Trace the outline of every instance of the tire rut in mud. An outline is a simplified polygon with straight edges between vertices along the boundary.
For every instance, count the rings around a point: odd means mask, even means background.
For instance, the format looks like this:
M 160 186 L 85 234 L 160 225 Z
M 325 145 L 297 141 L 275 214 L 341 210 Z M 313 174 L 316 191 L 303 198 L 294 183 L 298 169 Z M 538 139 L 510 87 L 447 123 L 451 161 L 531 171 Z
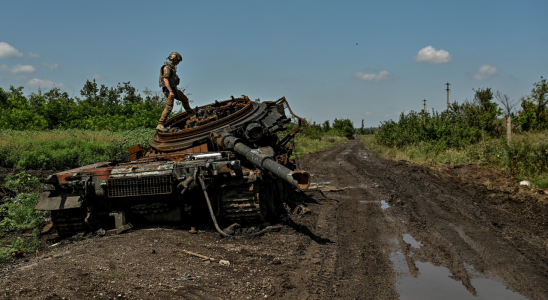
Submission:
M 405 259 L 407 273 L 416 278 L 424 271 L 417 267 L 417 262 L 447 267 L 457 285 L 461 283 L 471 296 L 478 293 L 472 279 L 482 277 L 500 280 L 509 288 L 531 299 L 548 299 L 548 246 L 545 241 L 547 236 L 546 209 L 503 193 L 496 193 L 483 186 L 467 183 L 425 167 L 380 159 L 362 147 L 358 141 L 351 141 L 318 153 L 310 154 L 301 161 L 302 167 L 314 175 L 312 182 L 328 182 L 339 188 L 349 188 L 337 193 L 311 194 L 322 203 L 313 209 L 318 217 L 308 225 L 316 234 L 334 243 L 322 245 L 312 241 L 300 258 L 299 268 L 291 278 L 293 286 L 307 286 L 298 293 L 288 293 L 299 298 L 314 299 L 342 298 L 347 299 L 399 299 L 396 285 L 398 274 L 391 256 L 400 251 Z M 421 246 L 413 245 L 404 239 L 405 234 L 414 238 Z M 381 204 L 383 200 L 391 208 L 383 209 Z M 510 200 L 521 204 L 506 205 Z M 298 274 L 315 274 L 304 277 Z
M 338 193 L 327 193 L 327 199 L 316 193 L 312 196 L 319 198 L 322 204 L 317 208 L 317 218 L 311 229 L 324 238 L 330 239 L 331 243 L 322 244 L 312 241 L 301 257 L 302 261 L 296 274 L 312 274 L 308 276 L 295 275 L 292 279 L 294 286 L 306 286 L 293 296 L 302 299 L 362 299 L 367 298 L 398 299 L 394 286 L 395 278 L 389 258 L 388 241 L 386 237 L 385 218 L 379 205 L 373 202 L 366 203 L 373 199 L 363 183 L 368 179 L 360 175 L 356 167 L 347 161 L 354 154 L 342 145 L 322 152 L 313 154 L 303 160 L 302 167 L 314 174 L 313 181 L 330 183 L 336 186 L 353 187 Z

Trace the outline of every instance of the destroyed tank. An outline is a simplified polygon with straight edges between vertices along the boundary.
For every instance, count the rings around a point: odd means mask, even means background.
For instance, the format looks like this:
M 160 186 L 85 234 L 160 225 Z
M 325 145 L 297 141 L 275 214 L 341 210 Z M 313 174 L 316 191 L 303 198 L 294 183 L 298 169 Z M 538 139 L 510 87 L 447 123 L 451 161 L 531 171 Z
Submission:
M 195 226 L 213 221 L 217 230 L 224 234 L 218 225 L 243 224 L 261 225 L 276 222 L 284 212 L 284 203 L 297 190 L 304 190 L 309 187 L 310 178 L 308 172 L 296 170 L 295 162 L 290 158 L 294 147 L 292 140 L 304 120 L 294 115 L 284 97 L 275 101 L 255 102 L 244 96 L 195 108 L 193 116 L 184 112 L 167 120 L 164 129 L 155 133 L 150 144 L 152 150 L 145 152 L 141 144 L 129 148 L 129 158 L 98 163 L 50 175 L 46 180 L 43 194 L 35 209 L 50 212 L 54 227 L 61 236 L 67 236 L 79 232 L 99 229 L 120 229 L 122 225 L 167 224 Z M 287 129 L 284 125 L 292 121 L 285 113 L 286 108 L 300 122 L 294 130 L 280 139 L 276 133 Z

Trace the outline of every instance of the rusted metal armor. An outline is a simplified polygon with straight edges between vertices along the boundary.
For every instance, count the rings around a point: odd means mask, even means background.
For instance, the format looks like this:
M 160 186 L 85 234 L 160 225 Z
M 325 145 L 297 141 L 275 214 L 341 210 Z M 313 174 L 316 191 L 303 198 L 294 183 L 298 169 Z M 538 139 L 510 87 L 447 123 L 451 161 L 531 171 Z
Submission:
M 266 223 L 278 223 L 287 212 L 284 203 L 293 197 L 297 197 L 296 190 L 306 190 L 310 183 L 310 174 L 298 169 L 292 156 L 294 147 L 293 138 L 300 129 L 301 123 L 309 124 L 305 120 L 293 114 L 285 98 L 259 103 L 243 96 L 196 107 L 194 116 L 184 112 L 166 120 L 164 130 L 157 131 L 150 142 L 151 150 L 147 152 L 141 144 L 128 149 L 129 158 L 119 160 L 115 159 L 54 174 L 45 179 L 44 192 L 35 209 L 51 212 L 53 226 L 60 236 L 69 236 L 85 230 L 111 229 L 114 224 L 116 234 L 135 226 L 158 224 L 188 225 L 192 227 L 213 223 L 221 235 L 227 235 L 219 228 L 236 223 L 261 226 Z M 286 130 L 291 116 L 299 120 L 299 125 L 283 138 L 277 135 Z M 286 115 L 286 108 L 292 115 Z

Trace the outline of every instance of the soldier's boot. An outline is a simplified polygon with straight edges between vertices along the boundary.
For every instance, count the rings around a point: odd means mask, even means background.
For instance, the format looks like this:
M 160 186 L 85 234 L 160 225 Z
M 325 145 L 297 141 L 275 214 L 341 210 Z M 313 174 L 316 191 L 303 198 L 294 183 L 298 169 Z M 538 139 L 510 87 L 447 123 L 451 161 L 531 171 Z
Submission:
M 164 129 L 164 125 L 163 122 L 159 122 L 156 128 L 157 131 L 162 131 Z
M 185 95 L 184 94 L 182 91 L 178 90 L 178 100 L 182 102 L 183 107 L 189 116 L 191 116 L 195 114 L 193 109 L 190 106 L 188 97 Z

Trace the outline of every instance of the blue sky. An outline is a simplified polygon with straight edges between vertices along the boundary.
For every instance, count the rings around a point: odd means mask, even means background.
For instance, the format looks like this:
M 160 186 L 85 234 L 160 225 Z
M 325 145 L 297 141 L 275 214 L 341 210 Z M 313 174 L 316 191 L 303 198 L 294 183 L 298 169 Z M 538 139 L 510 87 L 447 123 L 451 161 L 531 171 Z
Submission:
M 172 51 L 180 52 L 184 59 L 179 66 L 179 77 L 197 106 L 245 94 L 253 99 L 272 100 L 285 96 L 297 114 L 318 122 L 348 117 L 359 127 L 363 118 L 366 126 L 377 126 L 380 121 L 398 118 L 399 112 L 422 109 L 422 99 L 427 99 L 428 108 L 445 109 L 445 82 L 451 82 L 451 101 L 462 101 L 473 96 L 473 88 L 491 87 L 516 99 L 531 92 L 533 83 L 548 75 L 548 1 L 318 1 L 3 1 L 0 34 L 0 87 L 24 86 L 27 93 L 55 85 L 76 96 L 88 78 L 109 86 L 128 81 L 141 91 L 146 87 L 157 91 L 159 68 Z

